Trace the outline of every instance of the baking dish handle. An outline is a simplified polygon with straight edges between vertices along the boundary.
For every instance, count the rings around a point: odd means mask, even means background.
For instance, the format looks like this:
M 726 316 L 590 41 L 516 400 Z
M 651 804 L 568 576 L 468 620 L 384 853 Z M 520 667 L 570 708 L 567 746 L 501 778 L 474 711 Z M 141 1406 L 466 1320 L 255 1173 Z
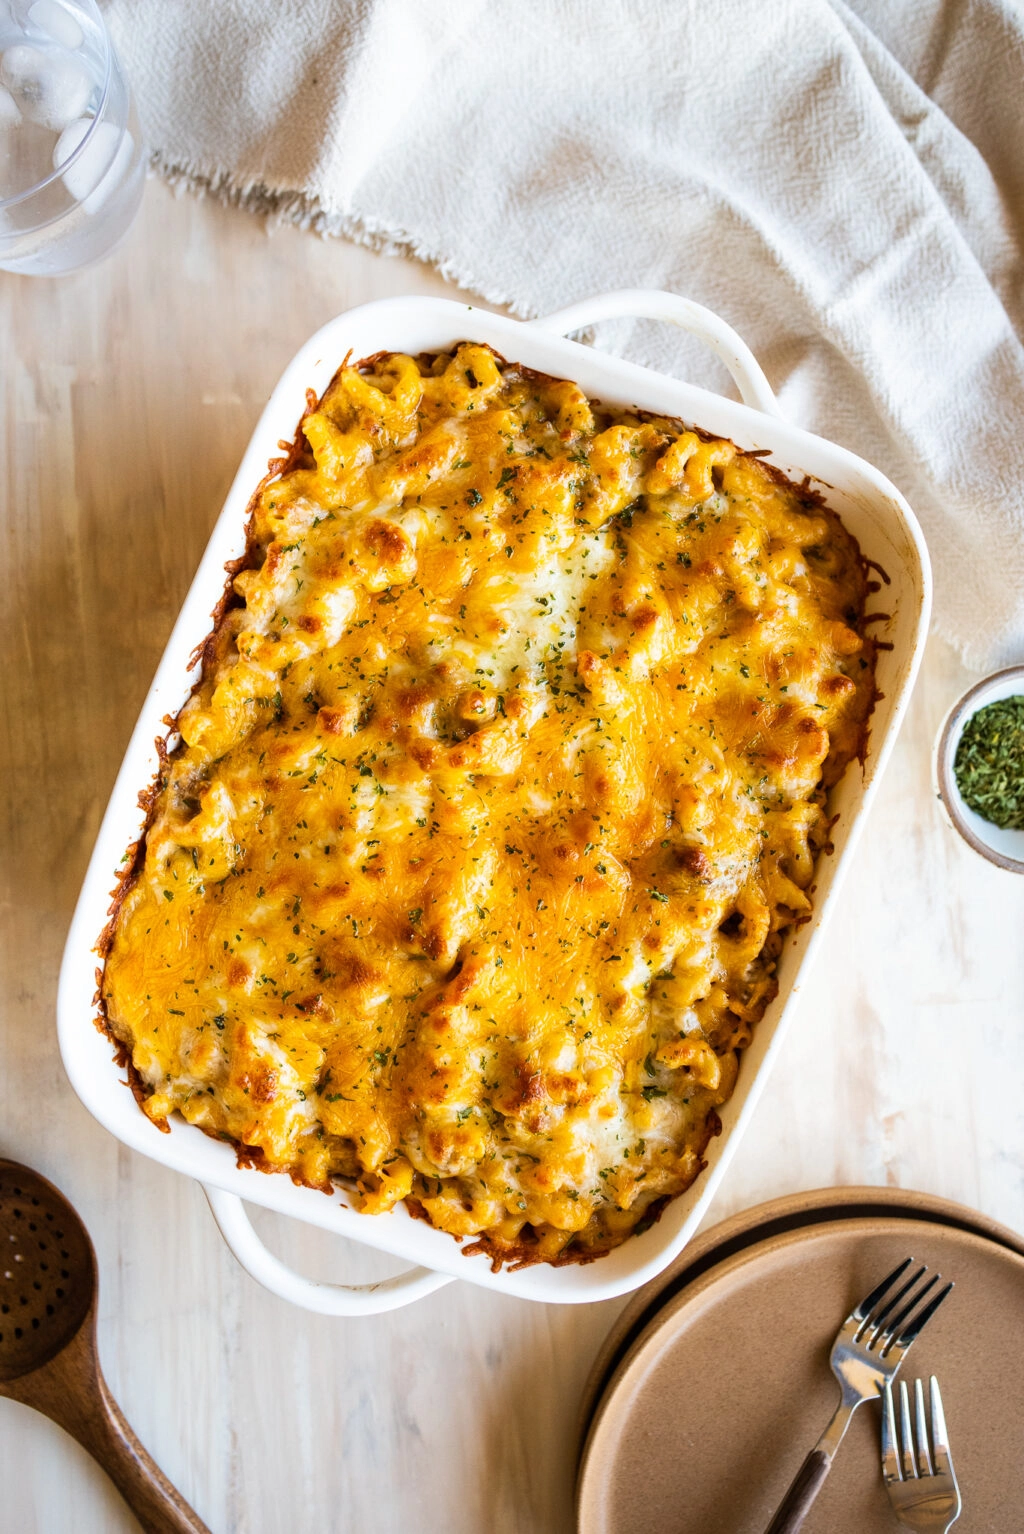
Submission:
M 252 1278 L 276 1295 L 304 1309 L 331 1316 L 362 1316 L 393 1310 L 426 1296 L 455 1278 L 420 1266 L 376 1283 L 348 1286 L 319 1282 L 295 1273 L 268 1250 L 256 1233 L 239 1196 L 208 1184 L 202 1184 L 220 1233 L 235 1257 Z
M 781 417 L 780 408 L 766 376 L 747 345 L 728 324 L 710 310 L 682 296 L 657 290 L 627 289 L 594 296 L 530 323 L 534 328 L 562 335 L 587 327 L 601 320 L 624 317 L 647 318 L 674 324 L 701 339 L 716 353 L 731 375 L 745 404 L 772 416 Z

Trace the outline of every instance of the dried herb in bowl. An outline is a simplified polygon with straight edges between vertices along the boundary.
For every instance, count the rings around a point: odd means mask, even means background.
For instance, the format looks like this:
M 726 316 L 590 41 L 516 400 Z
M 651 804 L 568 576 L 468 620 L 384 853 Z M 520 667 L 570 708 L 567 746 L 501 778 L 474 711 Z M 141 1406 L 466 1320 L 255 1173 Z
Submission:
M 956 784 L 965 803 L 986 820 L 1002 828 L 1024 829 L 1024 696 L 1014 696 L 983 706 L 967 721 L 958 745 L 954 765 Z

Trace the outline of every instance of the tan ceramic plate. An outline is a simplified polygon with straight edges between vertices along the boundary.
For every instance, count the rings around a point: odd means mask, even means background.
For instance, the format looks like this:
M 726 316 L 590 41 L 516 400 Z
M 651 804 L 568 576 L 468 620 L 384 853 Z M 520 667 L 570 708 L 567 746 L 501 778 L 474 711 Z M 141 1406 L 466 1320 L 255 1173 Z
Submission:
M 839 1399 L 828 1364 L 830 1346 L 843 1316 L 907 1254 L 956 1280 L 957 1288 L 913 1349 L 907 1377 L 934 1372 L 940 1377 L 953 1453 L 964 1498 L 963 1530 L 1008 1531 L 1019 1526 L 1024 1500 L 1024 1380 L 1020 1340 L 1024 1335 L 1024 1257 L 984 1236 L 925 1221 L 899 1217 L 846 1219 L 771 1236 L 723 1259 L 664 1305 L 631 1348 L 597 1409 L 585 1449 L 578 1488 L 579 1534 L 761 1534 L 806 1453 L 821 1432 Z M 878 1472 L 878 1408 L 871 1403 L 857 1412 L 829 1479 L 804 1526 L 805 1534 L 870 1534 L 897 1529 Z
M 842 1188 L 831 1187 L 782 1197 L 740 1212 L 698 1234 L 670 1266 L 635 1294 L 621 1311 L 597 1355 L 583 1393 L 580 1414 L 580 1451 L 597 1401 L 624 1357 L 664 1304 L 723 1259 L 773 1235 L 813 1225 L 854 1218 L 894 1216 L 943 1223 L 987 1237 L 1024 1255 L 1024 1237 L 973 1209 L 935 1195 L 888 1187 L 853 1186 Z

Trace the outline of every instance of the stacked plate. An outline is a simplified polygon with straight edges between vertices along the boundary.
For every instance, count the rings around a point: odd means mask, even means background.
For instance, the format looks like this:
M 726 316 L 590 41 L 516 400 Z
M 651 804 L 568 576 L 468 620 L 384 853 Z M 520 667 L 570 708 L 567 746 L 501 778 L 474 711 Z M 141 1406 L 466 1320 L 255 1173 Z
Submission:
M 633 1297 L 606 1341 L 586 1387 L 577 1499 L 579 1534 L 760 1534 L 839 1401 L 829 1362 L 830 1348 L 844 1316 L 900 1261 L 909 1255 L 957 1285 L 904 1364 L 904 1378 L 935 1373 L 940 1380 L 954 1462 L 964 1499 L 963 1528 L 1005 1532 L 1024 1525 L 1024 1238 L 971 1209 L 929 1195 L 882 1188 L 830 1189 L 787 1197 L 742 1213 L 695 1238 L 671 1267 Z M 897 1529 L 880 1476 L 878 1408 L 866 1404 L 855 1415 L 834 1467 L 804 1526 L 805 1534 L 870 1534 Z

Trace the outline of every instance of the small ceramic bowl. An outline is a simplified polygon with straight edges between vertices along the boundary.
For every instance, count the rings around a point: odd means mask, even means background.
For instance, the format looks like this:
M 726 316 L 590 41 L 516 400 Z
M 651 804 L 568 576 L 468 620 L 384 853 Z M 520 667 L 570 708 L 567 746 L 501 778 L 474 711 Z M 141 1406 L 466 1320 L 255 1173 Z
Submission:
M 969 719 L 984 706 L 1013 696 L 1024 696 L 1024 665 L 1017 665 L 995 673 L 976 684 L 953 705 L 938 733 L 933 761 L 935 789 L 950 824 L 976 852 L 1001 868 L 1018 873 L 1024 873 L 1024 830 L 1001 828 L 986 820 L 964 802 L 956 782 L 954 764 L 960 738 Z

